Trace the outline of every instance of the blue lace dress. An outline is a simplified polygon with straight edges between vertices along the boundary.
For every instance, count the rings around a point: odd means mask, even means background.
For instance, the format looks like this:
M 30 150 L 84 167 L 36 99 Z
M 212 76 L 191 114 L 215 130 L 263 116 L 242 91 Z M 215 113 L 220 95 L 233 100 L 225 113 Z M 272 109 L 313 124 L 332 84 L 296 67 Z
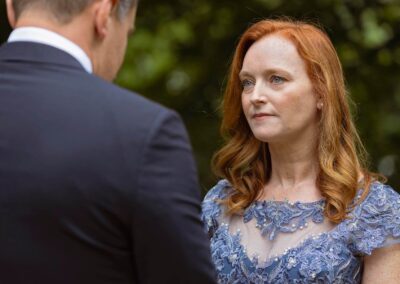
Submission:
M 231 189 L 230 185 L 226 180 L 222 180 L 209 191 L 203 202 L 202 218 L 210 238 L 212 257 L 217 271 L 219 283 L 361 283 L 363 256 L 370 255 L 374 249 L 400 242 L 400 196 L 390 187 L 378 182 L 373 183 L 366 198 L 353 209 L 348 219 L 338 224 L 331 223 L 323 216 L 324 200 L 309 203 L 278 201 L 257 201 L 247 208 L 243 215 L 225 216 L 223 206 L 216 201 L 225 198 Z

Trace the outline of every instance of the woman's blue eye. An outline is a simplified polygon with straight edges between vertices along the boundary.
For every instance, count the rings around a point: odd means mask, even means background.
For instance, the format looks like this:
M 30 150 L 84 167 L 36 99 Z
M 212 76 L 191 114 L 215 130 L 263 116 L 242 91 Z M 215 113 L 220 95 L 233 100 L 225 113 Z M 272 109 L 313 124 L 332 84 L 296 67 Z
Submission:
M 272 75 L 274 76 L 271 76 L 271 82 L 274 84 L 282 84 L 285 80 L 284 78 L 276 75 Z
M 242 88 L 245 89 L 251 87 L 253 85 L 252 81 L 245 79 L 246 80 L 242 80 L 241 83 Z

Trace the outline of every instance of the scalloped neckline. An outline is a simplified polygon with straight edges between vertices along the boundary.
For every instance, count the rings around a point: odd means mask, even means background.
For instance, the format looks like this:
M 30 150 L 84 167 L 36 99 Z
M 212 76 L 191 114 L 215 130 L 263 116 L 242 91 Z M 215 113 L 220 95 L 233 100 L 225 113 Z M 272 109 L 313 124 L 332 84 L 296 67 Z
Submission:
M 302 205 L 310 206 L 315 205 L 323 204 L 326 200 L 326 198 L 321 198 L 321 199 L 314 201 L 305 202 L 301 201 L 292 201 L 294 202 L 287 200 L 270 200 L 272 199 L 266 200 L 255 200 L 253 203 L 264 205 L 273 204 L 286 204 L 291 206 Z

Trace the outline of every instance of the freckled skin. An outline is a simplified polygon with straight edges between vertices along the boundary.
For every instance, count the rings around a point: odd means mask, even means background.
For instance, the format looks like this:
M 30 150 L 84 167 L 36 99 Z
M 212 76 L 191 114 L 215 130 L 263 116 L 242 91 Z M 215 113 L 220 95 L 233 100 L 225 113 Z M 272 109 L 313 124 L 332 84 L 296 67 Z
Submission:
M 264 142 L 287 142 L 293 139 L 297 139 L 305 135 L 312 139 L 315 137 L 318 122 L 317 97 L 314 93 L 312 83 L 307 73 L 305 63 L 298 53 L 294 44 L 280 35 L 269 35 L 255 42 L 249 49 L 245 56 L 240 76 L 243 88 L 242 97 L 242 107 L 250 127 L 256 138 Z M 256 113 L 266 113 L 270 116 L 252 117 Z

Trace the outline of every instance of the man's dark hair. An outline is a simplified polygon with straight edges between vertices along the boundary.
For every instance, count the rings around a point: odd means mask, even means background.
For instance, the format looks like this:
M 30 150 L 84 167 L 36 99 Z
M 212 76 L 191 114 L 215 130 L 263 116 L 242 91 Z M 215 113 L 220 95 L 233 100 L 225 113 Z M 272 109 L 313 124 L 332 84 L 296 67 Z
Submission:
M 71 21 L 73 17 L 77 15 L 83 11 L 86 7 L 96 0 L 13 0 L 13 5 L 15 12 L 16 18 L 18 18 L 24 10 L 31 8 L 36 8 L 44 9 L 50 12 L 59 22 L 63 23 L 67 23 Z M 138 0 L 117 0 L 116 9 L 116 13 L 119 19 L 123 18 L 130 10 L 133 6 L 137 4 Z

